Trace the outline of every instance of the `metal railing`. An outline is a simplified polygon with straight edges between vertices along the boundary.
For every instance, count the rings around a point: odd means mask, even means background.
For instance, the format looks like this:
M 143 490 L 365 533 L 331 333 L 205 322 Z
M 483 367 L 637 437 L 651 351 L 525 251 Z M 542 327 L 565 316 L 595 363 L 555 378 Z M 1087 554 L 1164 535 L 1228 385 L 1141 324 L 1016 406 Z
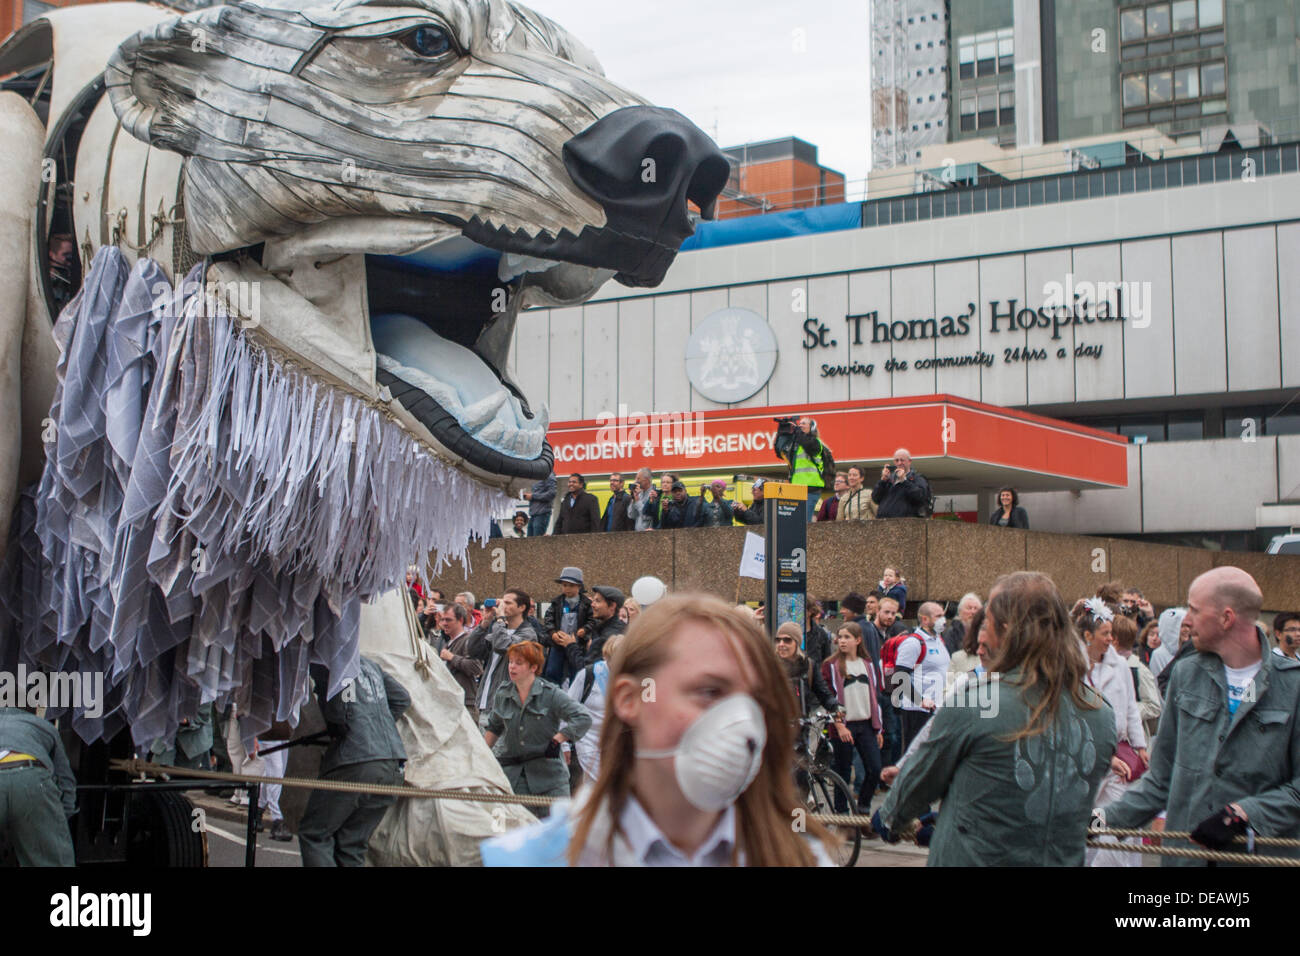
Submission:
M 940 160 L 933 168 L 911 165 L 845 182 L 723 196 L 748 208 L 720 212 L 719 219 L 737 218 L 758 213 L 834 204 L 825 197 L 832 190 L 843 193 L 843 202 L 863 202 L 869 205 L 914 200 L 915 213 L 909 215 L 907 205 L 894 207 L 884 219 L 878 213 L 873 222 L 864 208 L 864 226 L 893 223 L 1112 194 L 1105 184 L 1111 182 L 1116 193 L 1131 192 L 1216 181 L 1241 175 L 1240 160 L 1248 156 L 1255 159 L 1254 175 L 1294 172 L 1294 151 L 1300 140 L 1300 118 L 1290 118 L 1279 122 L 1226 124 L 1238 128 L 1260 128 L 1271 140 L 1266 144 L 1223 152 L 1196 144 L 1179 145 L 1170 135 L 1146 130 L 1145 135 L 1128 135 L 1118 130 L 1109 141 L 1092 137 L 1080 146 L 1064 141 L 1031 151 L 981 158 L 970 156 Z M 1062 180 L 1165 166 L 1174 161 L 1183 161 L 1176 179 L 1156 182 L 1136 177 L 1132 187 L 1124 188 L 1122 176 L 1109 177 L 1095 193 L 1090 178 L 1084 191 L 1064 190 L 1065 198 L 1020 201 L 1014 197 L 1003 205 L 1000 191 L 997 205 L 980 207 L 948 197 L 971 196 L 984 189 L 1003 189 L 1037 181 Z M 1094 156 L 1105 146 L 1125 146 L 1125 161 L 1110 166 Z M 974 182 L 944 178 L 944 167 L 975 170 Z M 942 211 L 922 213 L 924 196 L 941 195 Z M 1221 167 L 1228 161 L 1218 157 L 1237 157 L 1239 167 L 1230 175 Z M 1290 147 L 1290 158 L 1279 160 L 1279 166 L 1259 159 L 1262 154 L 1285 156 Z M 962 153 L 965 140 L 948 144 Z M 903 209 L 900 219 L 892 216 L 895 208 Z M 949 211 L 955 201 L 957 211 Z

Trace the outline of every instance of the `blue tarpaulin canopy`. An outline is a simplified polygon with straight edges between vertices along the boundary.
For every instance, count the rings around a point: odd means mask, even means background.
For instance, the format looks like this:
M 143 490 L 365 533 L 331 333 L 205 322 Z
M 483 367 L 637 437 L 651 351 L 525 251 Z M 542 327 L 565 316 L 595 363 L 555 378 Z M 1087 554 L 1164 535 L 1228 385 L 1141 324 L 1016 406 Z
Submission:
M 860 228 L 862 202 L 820 206 L 720 221 L 698 223 L 694 234 L 681 245 L 682 251 L 723 246 L 834 231 Z

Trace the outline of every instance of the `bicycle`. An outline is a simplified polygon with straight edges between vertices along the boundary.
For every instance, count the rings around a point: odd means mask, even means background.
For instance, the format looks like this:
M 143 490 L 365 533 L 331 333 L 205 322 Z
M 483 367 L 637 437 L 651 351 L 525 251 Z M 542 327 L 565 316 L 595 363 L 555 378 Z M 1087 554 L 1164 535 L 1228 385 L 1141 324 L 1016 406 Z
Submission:
M 800 734 L 796 745 L 795 777 L 796 787 L 804 806 L 810 814 L 836 815 L 836 796 L 851 813 L 856 805 L 852 789 L 840 776 L 831 769 L 832 749 L 828 736 L 833 717 L 822 709 L 800 720 Z M 861 849 L 862 833 L 859 827 L 827 824 L 827 828 L 835 839 L 837 849 L 833 856 L 838 866 L 851 867 L 856 863 Z

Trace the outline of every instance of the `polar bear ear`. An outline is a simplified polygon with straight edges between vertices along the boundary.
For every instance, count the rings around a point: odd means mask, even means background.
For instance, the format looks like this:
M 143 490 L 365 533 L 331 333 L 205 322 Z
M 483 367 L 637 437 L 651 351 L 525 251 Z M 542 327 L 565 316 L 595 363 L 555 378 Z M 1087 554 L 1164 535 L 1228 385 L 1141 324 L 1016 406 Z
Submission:
M 125 129 L 139 139 L 154 146 L 187 155 L 197 155 L 201 141 L 213 141 L 213 123 L 220 114 L 199 97 L 211 97 L 214 89 L 229 89 L 219 78 L 235 64 L 223 51 L 220 38 L 226 34 L 221 15 L 231 9 L 220 5 L 161 22 L 131 36 L 114 51 L 105 70 L 105 85 L 114 110 Z M 197 87 L 201 78 L 203 92 Z

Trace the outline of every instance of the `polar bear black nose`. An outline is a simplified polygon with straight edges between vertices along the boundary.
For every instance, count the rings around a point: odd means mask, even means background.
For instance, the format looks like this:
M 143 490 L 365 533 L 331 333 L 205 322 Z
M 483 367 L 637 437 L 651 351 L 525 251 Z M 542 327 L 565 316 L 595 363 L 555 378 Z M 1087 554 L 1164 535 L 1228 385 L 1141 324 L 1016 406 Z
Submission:
M 686 201 L 694 202 L 707 220 L 713 218 L 716 200 L 730 176 L 727 158 L 700 129 L 675 110 L 637 105 L 610 113 L 564 144 L 563 159 L 574 184 L 604 207 L 611 228 L 675 247 L 694 231 L 687 214 Z

